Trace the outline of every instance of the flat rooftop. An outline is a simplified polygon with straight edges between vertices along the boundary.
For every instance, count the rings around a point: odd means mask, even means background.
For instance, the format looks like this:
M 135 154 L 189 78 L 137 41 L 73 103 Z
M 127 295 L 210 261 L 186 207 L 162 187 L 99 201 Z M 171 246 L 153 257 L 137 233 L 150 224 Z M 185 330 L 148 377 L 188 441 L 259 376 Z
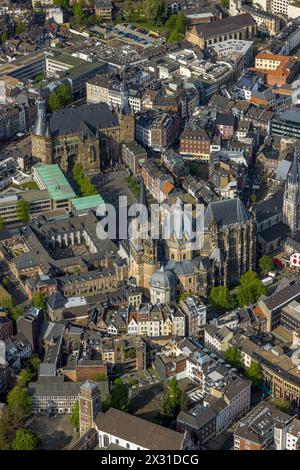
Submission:
M 96 194 L 98 195 L 84 196 L 86 197 L 77 198 L 72 201 L 72 205 L 75 211 L 76 212 L 80 212 L 84 210 L 92 209 L 96 208 L 100 205 L 105 204 L 104 200 L 100 194 Z

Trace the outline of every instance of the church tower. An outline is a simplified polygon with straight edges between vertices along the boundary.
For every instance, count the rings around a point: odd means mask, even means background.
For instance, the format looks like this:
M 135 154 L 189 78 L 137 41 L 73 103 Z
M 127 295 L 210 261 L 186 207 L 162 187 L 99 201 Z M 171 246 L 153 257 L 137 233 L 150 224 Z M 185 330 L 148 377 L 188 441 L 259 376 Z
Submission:
M 292 165 L 286 182 L 283 203 L 283 217 L 284 221 L 289 227 L 293 236 L 300 228 L 300 172 L 298 155 L 296 151 L 294 153 Z
M 157 258 L 157 240 L 151 238 L 150 233 L 147 238 L 133 237 L 130 241 L 130 258 L 129 275 L 135 278 L 138 286 L 142 288 L 148 289 L 150 280 L 154 272 L 160 267 Z M 147 206 L 144 181 L 141 177 L 140 199 L 139 203 L 144 206 Z M 143 231 L 142 222 L 139 221 L 139 226 L 136 226 L 140 233 Z M 145 220 L 144 223 L 147 224 L 149 220 Z
M 31 136 L 32 152 L 32 156 L 38 158 L 42 162 L 48 164 L 52 164 L 52 145 L 50 127 L 49 122 L 47 117 L 46 102 L 41 89 L 39 91 L 39 95 L 36 101 L 37 109 L 37 116 L 36 121 L 33 127 Z
M 79 409 L 80 431 L 80 435 L 82 435 L 89 429 L 93 427 L 93 423 L 96 416 L 99 411 L 101 411 L 101 403 L 100 392 L 98 387 L 96 383 L 88 379 L 80 388 L 79 401 Z

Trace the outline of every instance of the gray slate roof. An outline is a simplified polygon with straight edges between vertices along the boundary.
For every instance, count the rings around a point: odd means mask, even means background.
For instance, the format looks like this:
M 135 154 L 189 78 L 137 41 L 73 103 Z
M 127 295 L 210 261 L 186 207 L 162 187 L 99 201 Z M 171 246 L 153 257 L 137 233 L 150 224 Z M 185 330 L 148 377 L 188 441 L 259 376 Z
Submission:
M 204 222 L 204 228 L 209 229 L 214 221 L 219 227 L 222 227 L 235 224 L 242 224 L 246 222 L 251 219 L 251 214 L 248 212 L 239 198 L 231 199 L 220 201 L 211 202 L 207 208 L 205 215 Z
M 51 136 L 80 132 L 80 134 L 90 136 L 95 135 L 97 129 L 116 127 L 119 125 L 117 114 L 110 110 L 109 106 L 105 103 L 99 103 L 95 104 L 89 104 L 74 108 L 67 108 L 61 109 L 53 113 L 50 122 Z
M 98 429 L 113 435 L 147 449 L 156 450 L 181 450 L 185 435 L 150 422 L 135 416 L 112 408 L 111 408 L 105 413 L 98 413 L 95 419 L 95 423 Z

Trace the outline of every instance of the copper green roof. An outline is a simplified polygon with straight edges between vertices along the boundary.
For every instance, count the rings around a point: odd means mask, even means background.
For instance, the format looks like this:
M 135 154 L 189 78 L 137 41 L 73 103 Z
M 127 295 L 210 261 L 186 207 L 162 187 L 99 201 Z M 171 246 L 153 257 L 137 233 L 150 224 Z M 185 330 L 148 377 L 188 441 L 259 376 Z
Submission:
M 46 165 L 42 164 L 38 164 L 34 166 L 34 170 L 41 189 L 47 189 L 50 195 L 53 200 L 72 199 L 76 197 L 76 194 L 75 194 L 67 180 L 59 166 L 56 164 Z
M 105 202 L 101 195 L 97 194 L 98 195 L 87 196 L 79 198 L 72 200 L 72 205 L 75 210 L 75 212 L 79 212 L 83 210 L 91 209 L 95 209 L 96 208 L 100 205 L 105 203 Z

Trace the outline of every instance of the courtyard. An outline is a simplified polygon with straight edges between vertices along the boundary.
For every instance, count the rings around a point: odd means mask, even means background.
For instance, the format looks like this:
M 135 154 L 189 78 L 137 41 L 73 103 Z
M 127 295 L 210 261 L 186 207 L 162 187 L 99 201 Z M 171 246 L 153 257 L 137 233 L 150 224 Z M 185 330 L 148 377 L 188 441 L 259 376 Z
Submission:
M 77 437 L 76 431 L 72 426 L 69 421 L 70 415 L 62 415 L 60 416 L 54 416 L 50 417 L 44 416 L 34 416 L 29 419 L 26 424 L 26 428 L 30 429 L 33 432 L 38 435 L 42 442 L 42 450 L 61 450 L 65 448 L 71 442 L 73 438 Z

